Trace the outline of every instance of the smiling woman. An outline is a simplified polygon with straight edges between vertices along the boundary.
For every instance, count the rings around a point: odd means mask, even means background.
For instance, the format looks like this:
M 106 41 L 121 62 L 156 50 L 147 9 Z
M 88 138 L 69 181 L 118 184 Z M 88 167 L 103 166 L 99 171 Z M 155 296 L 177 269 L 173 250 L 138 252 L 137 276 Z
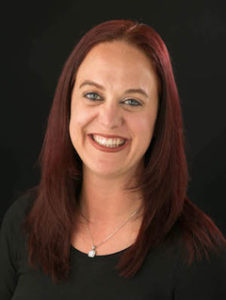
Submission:
M 157 116 L 158 104 L 158 80 L 149 58 L 136 47 L 124 41 L 112 41 L 99 44 L 92 48 L 83 61 L 77 71 L 71 99 L 70 136 L 75 149 L 83 163 L 83 178 L 91 180 L 86 186 L 92 188 L 101 180 L 100 185 L 104 186 L 108 194 L 111 189 L 113 177 L 115 186 L 122 186 L 128 177 L 135 178 L 136 173 L 142 168 L 143 157 L 151 141 Z M 118 191 L 113 201 L 111 195 L 101 201 L 110 204 L 114 201 L 119 210 L 124 209 L 128 212 L 128 208 L 121 207 L 125 194 Z M 88 201 L 90 206 L 90 200 L 87 200 L 88 195 L 92 195 L 93 208 L 97 209 L 96 204 L 98 200 L 94 199 L 95 191 L 88 190 L 84 201 Z M 131 204 L 127 203 L 128 207 L 133 207 L 136 201 L 131 198 Z M 104 217 L 100 215 L 97 219 L 109 218 L 105 212 Z M 114 151 L 115 155 L 109 155 L 109 153 Z M 90 74 L 90 70 L 96 71 Z
M 187 197 L 188 172 L 184 146 L 183 125 L 179 98 L 168 51 L 159 34 L 149 26 L 130 20 L 111 20 L 98 25 L 85 34 L 73 50 L 66 62 L 57 86 L 40 157 L 41 171 L 41 180 L 39 185 L 26 193 L 11 206 L 5 216 L 1 230 L 0 253 L 0 295 L 1 299 L 99 299 L 160 299 L 195 300 L 226 299 L 226 244 L 224 236 L 211 219 Z

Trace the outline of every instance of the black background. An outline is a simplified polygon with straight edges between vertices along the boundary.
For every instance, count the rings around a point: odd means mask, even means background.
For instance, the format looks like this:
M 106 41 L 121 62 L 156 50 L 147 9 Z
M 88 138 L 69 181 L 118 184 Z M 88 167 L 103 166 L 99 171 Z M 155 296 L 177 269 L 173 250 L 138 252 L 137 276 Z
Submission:
M 101 4 L 95 1 L 65 1 L 11 1 L 1 5 L 1 46 L 2 56 L 1 71 L 2 75 L 1 100 L 1 137 L 0 141 L 1 173 L 1 193 L 0 218 L 15 199 L 18 195 L 39 182 L 40 172 L 37 166 L 37 160 L 41 147 L 49 113 L 57 81 L 65 61 L 75 45 L 84 33 L 97 24 L 110 19 L 131 18 L 152 26 L 161 35 L 169 50 L 181 100 L 186 139 L 186 150 L 191 178 L 188 193 L 191 199 L 211 217 L 222 231 L 226 234 L 226 222 L 225 218 L 226 198 L 225 186 L 226 182 L 226 98 L 225 94 L 226 80 L 226 8 L 225 1 L 162 1 L 106 2 Z

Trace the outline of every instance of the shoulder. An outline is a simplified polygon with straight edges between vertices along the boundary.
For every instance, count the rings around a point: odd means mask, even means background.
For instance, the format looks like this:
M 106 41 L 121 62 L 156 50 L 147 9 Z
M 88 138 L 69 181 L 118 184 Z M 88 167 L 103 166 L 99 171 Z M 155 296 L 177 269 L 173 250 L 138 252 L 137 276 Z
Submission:
M 184 239 L 184 232 L 178 224 L 176 225 L 167 243 L 165 243 L 165 248 L 170 255 L 163 255 L 170 261 L 171 267 L 171 271 L 173 275 L 173 283 L 174 299 L 181 300 L 186 300 L 191 299 L 195 300 L 206 299 L 204 300 L 226 299 L 226 248 L 224 243 L 220 244 L 216 244 L 215 250 L 210 250 L 213 248 L 206 248 L 200 247 L 200 249 L 195 249 L 188 243 L 186 243 L 186 235 Z M 193 260 L 189 263 L 189 251 L 194 254 Z M 195 255 L 195 250 L 201 250 L 199 257 Z M 204 254 L 203 249 L 207 249 Z
M 22 226 L 25 217 L 31 207 L 36 195 L 32 192 L 27 192 L 14 201 L 8 209 L 5 214 L 1 225 L 0 238 L 0 265 L 5 267 L 2 269 L 5 270 L 7 274 L 14 274 L 18 267 L 19 263 L 26 253 L 26 238 Z M 4 275 L 1 274 L 0 277 Z
M 3 218 L 1 229 L 2 234 L 8 232 L 12 233 L 11 234 L 15 233 L 15 235 L 20 227 L 20 226 L 28 212 L 31 208 L 34 202 L 36 193 L 35 193 L 34 190 L 27 192 L 22 195 L 15 200 L 10 206 L 6 212 Z
M 35 193 L 34 191 L 30 191 L 23 194 L 14 201 L 9 207 L 4 216 L 3 221 L 6 219 L 13 218 L 17 218 L 15 219 L 22 218 L 23 218 L 32 206 L 33 203 L 35 199 Z
M 195 258 L 192 263 L 189 264 L 187 260 L 185 259 L 187 250 L 181 242 L 179 247 L 178 245 L 178 255 L 175 270 L 175 277 L 174 285 L 175 299 L 184 299 L 182 300 L 191 299 L 195 300 L 202 299 L 208 300 L 211 299 L 226 299 L 226 249 L 222 245 L 222 248 L 218 250 L 218 253 L 209 251 L 207 256 L 203 256 L 199 259 Z

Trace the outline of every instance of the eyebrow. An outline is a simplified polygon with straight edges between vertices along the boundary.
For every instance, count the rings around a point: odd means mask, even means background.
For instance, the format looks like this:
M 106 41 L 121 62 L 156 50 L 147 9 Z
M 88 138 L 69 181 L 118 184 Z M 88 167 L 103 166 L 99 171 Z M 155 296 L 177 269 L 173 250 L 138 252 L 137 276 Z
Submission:
M 94 86 L 102 90 L 105 90 L 105 88 L 101 85 L 93 81 L 89 80 L 86 80 L 78 87 L 81 88 L 86 85 L 89 85 Z M 131 89 L 128 89 L 124 92 L 127 93 L 139 93 L 148 98 L 148 95 L 147 94 L 143 89 L 139 88 L 135 88 Z

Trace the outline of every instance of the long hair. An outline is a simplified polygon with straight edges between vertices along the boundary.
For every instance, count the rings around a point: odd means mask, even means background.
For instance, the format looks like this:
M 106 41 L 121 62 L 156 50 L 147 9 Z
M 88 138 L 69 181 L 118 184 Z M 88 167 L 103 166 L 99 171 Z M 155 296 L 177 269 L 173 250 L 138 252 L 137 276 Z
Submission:
M 201 259 L 204 254 L 207 258 L 210 250 L 217 251 L 221 245 L 225 246 L 225 239 L 221 232 L 210 218 L 188 199 L 187 192 L 189 177 L 185 151 L 185 145 L 182 116 L 179 97 L 173 73 L 170 57 L 166 46 L 157 32 L 149 26 L 132 20 L 112 20 L 100 24 L 93 28 L 84 35 L 72 51 L 64 66 L 57 85 L 48 121 L 47 129 L 39 158 L 41 173 L 40 183 L 36 188 L 35 200 L 31 209 L 24 222 L 24 228 L 28 236 L 27 243 L 29 264 L 36 268 L 39 264 L 48 275 L 55 281 L 67 279 L 70 272 L 70 257 L 71 237 L 74 227 L 74 218 L 77 207 L 78 199 L 82 181 L 82 163 L 70 140 L 69 131 L 70 109 L 71 95 L 78 68 L 89 51 L 97 44 L 117 40 L 125 41 L 143 51 L 151 61 L 159 80 L 159 106 L 153 138 L 145 154 L 144 161 L 144 171 L 137 182 L 137 187 L 142 193 L 144 204 L 144 211 L 143 220 L 135 243 L 120 255 L 117 266 L 120 276 L 133 277 L 142 265 L 150 249 L 159 245 L 172 236 L 175 228 L 179 228 L 180 235 L 187 250 L 187 262 L 191 263 L 195 258 Z

